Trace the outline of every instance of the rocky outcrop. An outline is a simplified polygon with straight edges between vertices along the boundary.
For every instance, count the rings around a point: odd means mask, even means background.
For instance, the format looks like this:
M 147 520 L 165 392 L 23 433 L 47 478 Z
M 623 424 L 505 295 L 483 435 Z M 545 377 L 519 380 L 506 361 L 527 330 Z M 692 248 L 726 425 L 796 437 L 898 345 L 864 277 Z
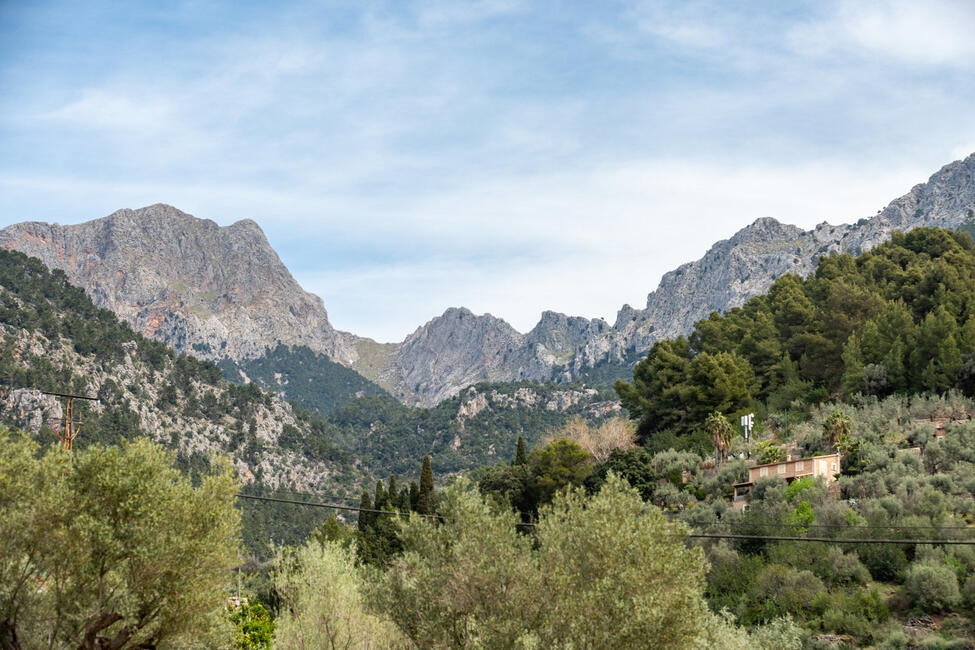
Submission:
M 549 380 L 557 377 L 561 369 L 568 378 L 567 368 L 580 346 L 611 329 L 605 321 L 566 316 L 550 311 L 544 312 L 539 324 L 528 334 L 521 334 L 503 320 L 489 315 L 476 315 L 464 308 L 452 308 L 415 331 L 399 346 L 393 364 L 398 396 L 420 405 L 432 405 L 455 395 L 465 387 L 479 382 L 514 381 L 525 379 Z
M 254 404 L 247 422 L 229 412 L 216 417 L 188 409 L 186 397 L 178 397 L 175 405 L 161 406 L 159 400 L 167 376 L 172 373 L 173 361 L 166 360 L 158 371 L 148 366 L 137 355 L 135 342 L 123 343 L 124 358 L 113 362 L 78 353 L 67 339 L 51 340 L 38 333 L 16 328 L 0 323 L 0 344 L 11 350 L 16 364 L 25 370 L 42 365 L 65 369 L 88 379 L 83 394 L 95 397 L 110 386 L 110 402 L 117 408 L 122 407 L 137 419 L 139 428 L 147 435 L 183 456 L 218 454 L 231 457 L 242 482 L 251 483 L 258 477 L 266 487 L 306 491 L 352 487 L 336 482 L 335 476 L 348 469 L 328 461 L 311 459 L 279 443 L 289 427 L 303 438 L 309 435 L 308 425 L 297 419 L 291 405 L 273 395 Z M 64 412 L 59 399 L 34 389 L 16 388 L 0 383 L 0 419 L 37 435 L 44 425 L 57 429 Z M 202 396 L 210 392 L 219 403 L 229 388 L 226 384 L 206 385 L 194 380 L 191 393 Z M 240 452 L 245 448 L 248 425 L 260 450 L 246 457 Z M 106 409 L 106 402 L 100 399 L 89 404 L 93 413 L 100 414 Z M 90 431 L 83 422 L 79 435 L 84 436 Z M 53 442 L 53 433 L 49 435 L 43 442 Z M 5 291 L 0 286 L 0 298 Z
M 224 228 L 207 219 L 198 219 L 169 205 L 158 204 L 137 210 L 120 210 L 104 218 L 69 226 L 32 222 L 16 224 L 0 231 L 0 247 L 19 250 L 40 259 L 49 267 L 63 270 L 72 283 L 84 287 L 96 305 L 113 310 L 141 333 L 164 342 L 177 350 L 208 359 L 256 357 L 278 342 L 307 346 L 347 365 L 356 362 L 355 337 L 332 329 L 320 298 L 303 290 L 284 266 L 255 222 L 244 219 Z

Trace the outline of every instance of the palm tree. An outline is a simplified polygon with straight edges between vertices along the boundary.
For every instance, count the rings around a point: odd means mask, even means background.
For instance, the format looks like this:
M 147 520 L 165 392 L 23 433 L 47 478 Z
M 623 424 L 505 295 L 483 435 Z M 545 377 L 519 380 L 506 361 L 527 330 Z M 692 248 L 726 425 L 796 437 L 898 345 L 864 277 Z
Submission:
M 720 463 L 730 449 L 733 432 L 732 427 L 726 418 L 719 412 L 715 411 L 708 416 L 705 422 L 705 428 L 717 452 L 717 462 Z
M 852 423 L 850 419 L 840 411 L 836 410 L 827 417 L 823 422 L 823 426 L 824 432 L 828 439 L 831 450 L 835 450 L 838 443 L 844 439 L 849 437 L 852 431 Z

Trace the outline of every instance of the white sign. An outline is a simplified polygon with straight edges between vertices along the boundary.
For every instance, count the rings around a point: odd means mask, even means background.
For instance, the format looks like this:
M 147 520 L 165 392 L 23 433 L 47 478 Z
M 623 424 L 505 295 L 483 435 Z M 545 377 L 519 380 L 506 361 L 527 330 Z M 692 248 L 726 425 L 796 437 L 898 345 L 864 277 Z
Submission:
M 744 435 L 746 442 L 749 440 L 749 436 L 754 424 L 754 413 L 749 413 L 751 414 L 741 416 L 740 421 L 741 426 L 744 428 Z

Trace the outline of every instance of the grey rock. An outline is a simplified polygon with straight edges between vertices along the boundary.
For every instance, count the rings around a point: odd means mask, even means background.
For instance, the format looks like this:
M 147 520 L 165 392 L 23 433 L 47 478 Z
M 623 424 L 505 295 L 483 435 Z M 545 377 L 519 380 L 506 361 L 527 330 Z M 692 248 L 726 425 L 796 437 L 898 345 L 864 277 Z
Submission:
M 210 359 L 256 357 L 278 342 L 308 346 L 348 365 L 357 358 L 353 336 L 332 329 L 320 298 L 303 290 L 286 269 L 255 222 L 245 219 L 223 228 L 210 220 L 198 219 L 169 205 L 158 204 L 137 210 L 120 210 L 104 218 L 72 226 L 31 222 L 16 224 L 0 231 L 0 247 L 19 250 L 42 260 L 47 266 L 64 270 L 72 283 L 84 287 L 96 305 L 112 310 L 143 334 L 164 342 L 177 350 Z
M 727 240 L 718 242 L 699 260 L 686 264 L 664 275 L 657 290 L 649 294 L 646 308 L 638 312 L 627 306 L 620 310 L 614 329 L 612 351 L 618 353 L 621 347 L 641 351 L 649 349 L 653 341 L 690 332 L 694 324 L 714 311 L 721 312 L 741 305 L 750 298 L 766 291 L 776 279 L 789 272 L 805 276 L 814 270 L 820 256 L 837 252 L 859 254 L 887 240 L 895 230 L 906 231 L 922 226 L 958 228 L 975 208 L 975 153 L 965 159 L 948 164 L 932 176 L 927 183 L 917 185 L 907 194 L 895 200 L 875 216 L 852 224 L 832 225 L 823 223 L 808 231 L 767 218 L 759 219 Z

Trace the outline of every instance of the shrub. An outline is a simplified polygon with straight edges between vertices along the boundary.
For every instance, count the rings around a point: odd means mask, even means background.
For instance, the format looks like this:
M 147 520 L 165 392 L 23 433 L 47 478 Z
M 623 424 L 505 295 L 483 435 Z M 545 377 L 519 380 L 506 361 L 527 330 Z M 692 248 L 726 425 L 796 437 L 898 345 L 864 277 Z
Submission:
M 908 570 L 905 582 L 905 587 L 913 605 L 924 612 L 939 612 L 949 610 L 956 606 L 961 600 L 961 596 L 956 575 L 952 569 L 944 564 L 937 564 L 933 562 L 920 562 L 912 565 Z
M 825 593 L 825 587 L 820 579 L 810 571 L 798 571 L 782 565 L 773 564 L 766 567 L 756 578 L 751 594 L 753 605 L 750 611 L 751 622 L 767 621 L 787 614 L 798 615 L 806 612 L 820 594 Z

